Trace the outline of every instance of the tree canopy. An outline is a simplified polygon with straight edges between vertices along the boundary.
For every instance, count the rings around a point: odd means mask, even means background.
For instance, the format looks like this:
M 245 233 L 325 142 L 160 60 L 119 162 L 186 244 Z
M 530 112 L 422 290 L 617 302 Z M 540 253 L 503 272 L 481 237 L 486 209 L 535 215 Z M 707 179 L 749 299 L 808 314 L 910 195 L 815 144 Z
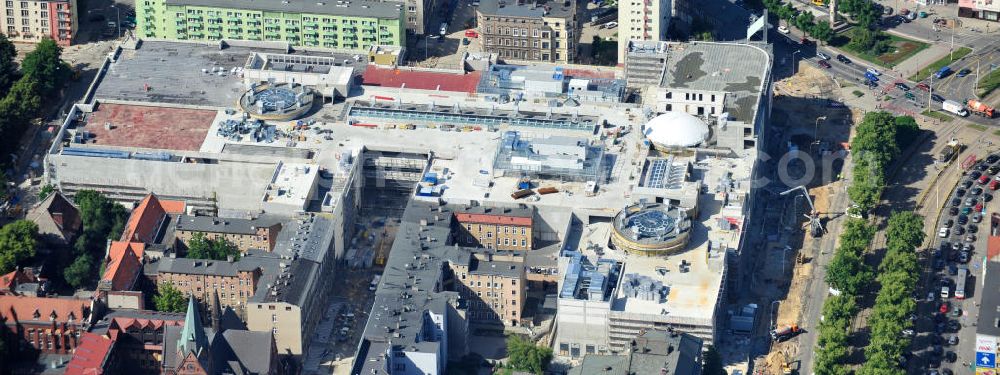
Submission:
M 18 78 L 17 64 L 16 64 L 15 60 L 17 53 L 14 45 L 4 34 L 0 34 L 0 96 L 6 95 L 9 89 Z
M 89 254 L 84 254 L 77 257 L 68 267 L 64 269 L 63 276 L 66 283 L 74 288 L 80 288 L 88 285 L 89 282 L 93 279 L 92 276 L 94 265 L 93 257 Z
M 705 375 L 726 375 L 727 373 L 724 369 L 721 356 L 717 350 L 713 345 L 708 345 L 705 350 L 703 363 L 704 362 L 702 374 Z
M 46 38 L 37 44 L 34 50 L 26 55 L 22 63 L 22 74 L 25 76 L 38 83 L 39 95 L 46 97 L 54 94 L 65 85 L 72 75 L 72 70 L 66 63 L 61 60 L 61 55 L 62 49 L 58 46 L 54 40 Z
M 35 251 L 38 228 L 36 224 L 27 220 L 18 220 L 0 227 L 0 273 L 5 274 L 14 270 L 22 262 L 35 256 Z
M 507 339 L 508 366 L 514 370 L 525 371 L 540 375 L 547 369 L 552 357 L 552 352 L 551 348 L 538 346 L 525 339 L 515 335 L 510 335 Z
M 129 213 L 126 208 L 95 191 L 85 190 L 77 192 L 73 200 L 79 208 L 83 228 L 82 232 L 75 241 L 73 251 L 75 258 L 63 273 L 66 283 L 76 288 L 86 285 L 97 278 L 98 265 L 103 263 L 106 245 L 108 240 L 118 240 L 128 219 Z
M 186 258 L 201 259 L 226 260 L 230 255 L 235 260 L 240 258 L 240 250 L 233 244 L 227 240 L 223 239 L 207 239 L 203 233 L 195 233 L 188 242 L 187 246 L 188 248 Z
M 187 308 L 187 300 L 181 291 L 177 289 L 170 283 L 162 283 L 158 288 L 158 293 L 153 297 L 155 306 L 157 311 L 168 312 L 185 312 Z
M 37 44 L 34 50 L 26 55 L 20 66 L 20 72 L 16 71 L 14 60 L 16 53 L 11 43 L 4 37 L 0 37 L 0 100 L 0 149 L 14 150 L 25 131 L 40 115 L 42 108 L 42 98 L 51 103 L 55 103 L 59 91 L 72 76 L 72 69 L 61 60 L 61 49 L 52 39 L 45 39 Z M 6 154 L 0 159 L 0 163 L 6 164 L 11 161 Z

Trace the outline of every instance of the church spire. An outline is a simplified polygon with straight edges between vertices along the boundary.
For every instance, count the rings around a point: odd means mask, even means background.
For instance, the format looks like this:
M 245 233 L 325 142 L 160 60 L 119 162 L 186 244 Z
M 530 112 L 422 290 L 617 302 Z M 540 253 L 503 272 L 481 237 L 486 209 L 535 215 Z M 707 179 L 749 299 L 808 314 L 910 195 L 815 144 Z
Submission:
M 200 355 L 201 351 L 208 347 L 208 341 L 204 331 L 199 314 L 193 295 L 189 297 L 189 302 L 183 328 L 177 343 L 177 347 L 182 357 L 187 355 L 189 352 L 193 352 L 196 356 Z

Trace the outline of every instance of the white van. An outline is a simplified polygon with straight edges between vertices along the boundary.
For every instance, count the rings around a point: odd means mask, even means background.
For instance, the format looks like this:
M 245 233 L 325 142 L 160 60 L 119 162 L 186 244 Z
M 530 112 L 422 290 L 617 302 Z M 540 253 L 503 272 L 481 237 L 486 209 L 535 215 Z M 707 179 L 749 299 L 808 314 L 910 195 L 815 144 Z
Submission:
M 946 299 L 949 298 L 950 294 L 950 288 L 947 286 L 942 286 L 941 290 L 940 295 L 942 299 Z

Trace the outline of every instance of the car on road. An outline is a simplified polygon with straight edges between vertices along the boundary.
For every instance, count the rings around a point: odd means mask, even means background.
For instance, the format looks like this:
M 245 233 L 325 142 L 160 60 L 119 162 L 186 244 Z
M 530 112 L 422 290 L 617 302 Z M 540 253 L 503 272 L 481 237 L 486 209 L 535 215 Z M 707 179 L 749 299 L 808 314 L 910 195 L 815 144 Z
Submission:
M 823 60 L 819 60 L 817 63 L 817 65 L 823 68 L 829 69 L 831 66 L 827 61 Z
M 817 52 L 816 57 L 821 59 L 824 60 L 829 60 L 831 59 L 830 56 L 822 52 Z
M 866 69 L 866 73 L 869 73 L 875 76 L 880 76 L 881 74 L 878 70 L 869 67 L 869 68 Z
M 932 94 L 931 97 L 932 100 L 936 102 L 944 102 L 946 99 L 942 96 L 938 94 Z
M 971 72 L 971 70 L 967 68 L 963 68 L 965 69 L 961 69 L 956 75 L 958 77 L 964 77 L 970 74 Z
M 924 91 L 930 91 L 930 87 L 925 83 L 921 82 L 916 85 L 916 88 L 921 90 Z
M 839 62 L 846 64 L 851 64 L 852 62 L 850 59 L 845 56 L 841 54 L 838 54 L 836 57 Z
M 790 31 L 787 26 L 782 25 L 778 27 L 778 31 L 783 34 L 789 34 L 790 32 Z
M 914 101 L 916 100 L 916 96 L 911 92 L 906 92 L 904 96 L 905 98 L 909 100 Z
M 897 88 L 903 91 L 909 91 L 910 89 L 905 83 L 899 82 L 897 82 L 893 85 Z

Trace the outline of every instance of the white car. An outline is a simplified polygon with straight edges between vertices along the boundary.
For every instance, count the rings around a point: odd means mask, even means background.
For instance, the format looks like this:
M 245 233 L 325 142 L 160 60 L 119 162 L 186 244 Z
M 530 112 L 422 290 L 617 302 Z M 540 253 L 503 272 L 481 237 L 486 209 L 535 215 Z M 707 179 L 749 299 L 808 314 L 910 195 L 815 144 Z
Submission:
M 875 76 L 880 76 L 881 74 L 880 72 L 873 68 L 867 68 L 866 71 L 871 74 Z
M 941 227 L 939 230 L 939 237 L 943 238 L 947 238 L 948 237 L 950 233 L 950 229 L 946 227 Z
M 618 25 L 618 23 L 613 21 L 605 24 L 604 23 L 604 28 L 609 29 L 613 29 L 617 27 Z
M 790 30 L 785 26 L 783 25 L 778 27 L 778 31 L 781 33 L 785 34 L 789 34 L 790 32 Z

